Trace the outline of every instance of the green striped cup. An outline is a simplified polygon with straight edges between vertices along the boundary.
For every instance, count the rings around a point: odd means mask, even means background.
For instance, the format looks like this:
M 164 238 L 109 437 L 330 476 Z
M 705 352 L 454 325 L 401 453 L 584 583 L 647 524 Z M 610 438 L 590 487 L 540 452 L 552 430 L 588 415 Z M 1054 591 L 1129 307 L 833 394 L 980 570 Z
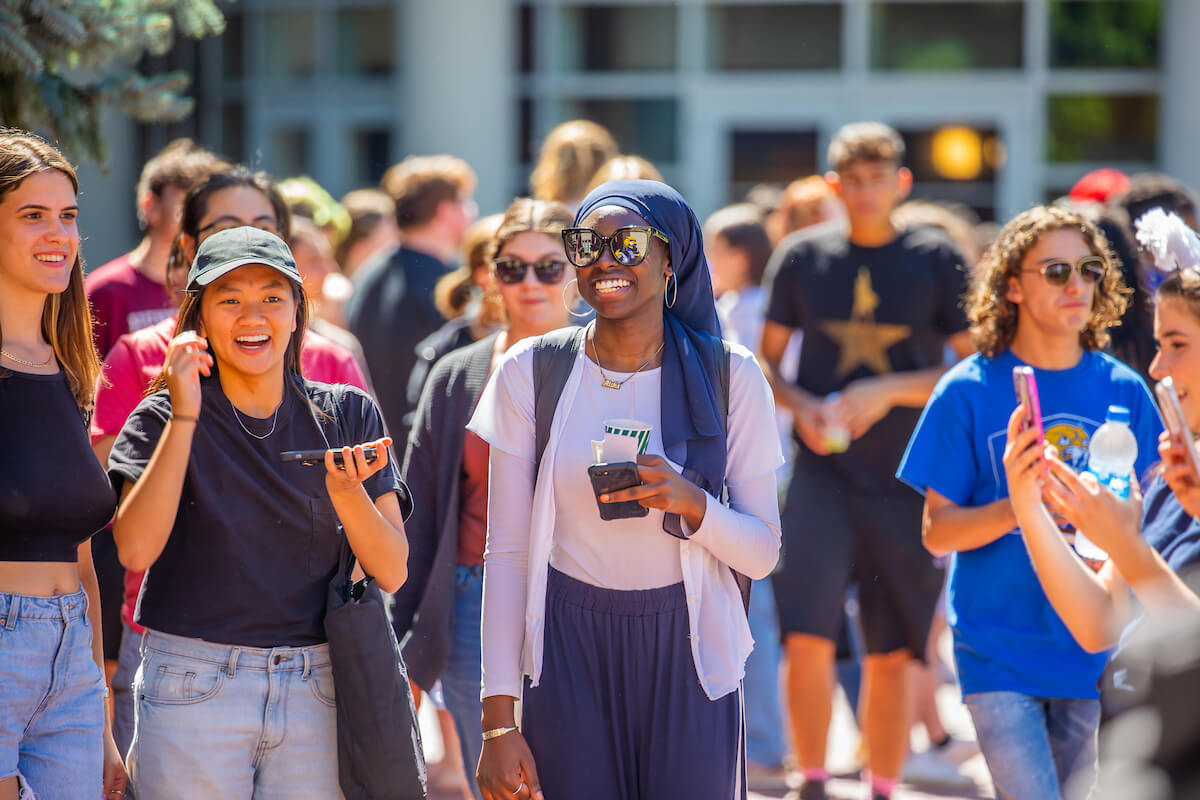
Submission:
M 628 437 L 636 441 L 637 453 L 641 455 L 646 455 L 652 426 L 635 420 L 625 419 L 604 420 L 605 435 Z

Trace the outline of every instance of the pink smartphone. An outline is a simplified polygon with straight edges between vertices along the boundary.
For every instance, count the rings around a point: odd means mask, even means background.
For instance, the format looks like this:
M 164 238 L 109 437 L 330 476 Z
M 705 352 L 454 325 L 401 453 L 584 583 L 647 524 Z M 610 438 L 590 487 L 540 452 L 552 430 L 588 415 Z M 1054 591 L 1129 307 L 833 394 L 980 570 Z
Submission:
M 1037 429 L 1040 438 L 1044 438 L 1044 432 L 1040 404 L 1034 372 L 1033 368 L 1026 366 L 1018 366 L 1013 369 L 1013 377 L 1015 390 L 1019 402 L 1025 405 L 1029 412 L 1023 425 L 1023 430 L 1032 425 Z
M 1193 469 L 1200 469 L 1200 459 L 1197 455 L 1193 437 L 1185 419 L 1180 402 L 1171 377 L 1167 376 L 1155 386 L 1155 390 L 1166 426 L 1172 437 L 1181 439 L 1184 443 Z

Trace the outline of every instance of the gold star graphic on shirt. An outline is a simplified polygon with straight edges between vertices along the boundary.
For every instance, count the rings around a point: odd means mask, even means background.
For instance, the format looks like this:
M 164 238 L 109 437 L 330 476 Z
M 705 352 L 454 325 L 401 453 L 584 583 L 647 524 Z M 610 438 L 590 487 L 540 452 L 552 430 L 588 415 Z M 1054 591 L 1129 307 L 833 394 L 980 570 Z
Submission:
M 873 289 L 869 270 L 865 266 L 859 268 L 854 287 L 854 300 L 850 319 L 843 321 L 827 321 L 820 325 L 824 333 L 839 344 L 840 352 L 836 372 L 839 378 L 844 377 L 860 366 L 865 366 L 877 374 L 886 374 L 893 371 L 886 351 L 895 344 L 908 338 L 912 332 L 910 326 L 875 322 L 875 311 L 881 301 Z

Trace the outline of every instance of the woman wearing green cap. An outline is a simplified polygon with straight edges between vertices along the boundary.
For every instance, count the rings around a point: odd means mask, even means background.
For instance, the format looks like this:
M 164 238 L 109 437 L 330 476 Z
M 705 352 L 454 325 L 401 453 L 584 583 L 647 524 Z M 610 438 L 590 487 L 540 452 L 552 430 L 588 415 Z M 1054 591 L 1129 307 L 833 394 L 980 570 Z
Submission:
M 390 593 L 405 581 L 408 548 L 401 517 L 409 498 L 391 460 L 380 414 L 370 397 L 356 388 L 309 382 L 301 375 L 297 330 L 305 330 L 307 303 L 291 253 L 279 237 L 256 228 L 240 226 L 211 235 L 198 250 L 162 375 L 122 429 L 110 454 L 109 471 L 121 497 L 113 532 L 125 567 L 147 570 L 135 618 L 146 630 L 134 692 L 137 699 L 135 734 L 128 758 L 134 788 L 141 800 L 186 796 L 325 798 L 339 796 L 334 687 L 323 625 L 327 587 L 337 568 L 341 529 L 365 571 Z M 281 460 L 282 451 L 325 450 L 324 469 Z M 345 467 L 334 464 L 335 447 Z

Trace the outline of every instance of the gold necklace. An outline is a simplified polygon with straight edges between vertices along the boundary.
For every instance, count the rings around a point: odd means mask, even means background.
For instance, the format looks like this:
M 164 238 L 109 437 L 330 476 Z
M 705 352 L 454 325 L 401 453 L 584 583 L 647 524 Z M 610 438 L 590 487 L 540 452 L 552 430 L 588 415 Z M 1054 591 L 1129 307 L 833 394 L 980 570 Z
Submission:
M 623 380 L 618 382 L 608 377 L 600 361 L 597 348 L 594 341 L 594 331 L 593 336 L 589 337 L 595 357 L 597 366 L 601 373 L 603 379 L 601 384 L 603 388 L 618 390 L 626 383 L 639 373 L 657 357 L 665 345 L 665 337 L 663 342 L 651 357 L 650 357 L 640 366 L 636 370 Z
M 1 355 L 11 360 L 26 366 L 38 368 L 48 366 L 54 357 L 53 348 L 49 357 L 41 362 L 33 362 L 22 359 L 11 354 L 4 350 L 0 349 L 0 355 Z

